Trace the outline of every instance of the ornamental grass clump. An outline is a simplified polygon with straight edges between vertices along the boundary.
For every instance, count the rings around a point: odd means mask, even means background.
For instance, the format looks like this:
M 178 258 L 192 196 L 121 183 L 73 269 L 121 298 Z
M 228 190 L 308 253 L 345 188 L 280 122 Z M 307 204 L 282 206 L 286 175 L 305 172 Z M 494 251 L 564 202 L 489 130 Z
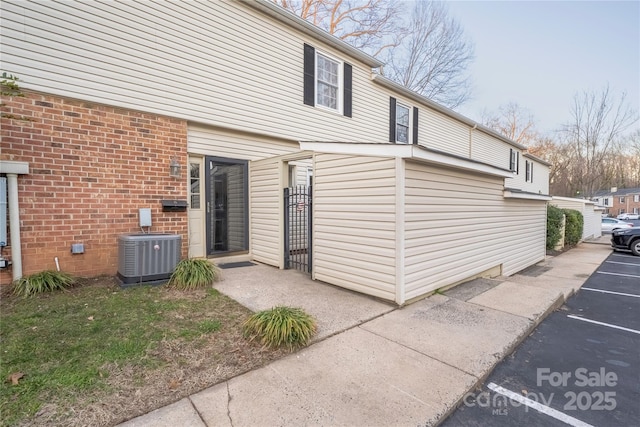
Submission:
M 70 274 L 58 271 L 43 271 L 27 276 L 25 276 L 13 282 L 13 294 L 21 296 L 28 296 L 40 293 L 51 292 L 58 290 L 63 290 L 74 285 L 76 279 Z
M 284 306 L 278 306 L 271 309 L 262 311 L 254 314 L 244 322 L 243 327 L 244 336 L 250 340 L 260 339 L 262 345 L 269 348 L 276 348 L 284 346 L 291 350 L 295 348 L 305 346 L 316 332 L 317 328 L 315 320 L 301 309 Z
M 207 286 L 212 284 L 220 279 L 220 269 L 212 263 L 205 259 L 198 259 L 192 258 L 182 260 L 178 263 L 171 276 L 168 282 L 168 286 L 182 290 L 191 290 Z

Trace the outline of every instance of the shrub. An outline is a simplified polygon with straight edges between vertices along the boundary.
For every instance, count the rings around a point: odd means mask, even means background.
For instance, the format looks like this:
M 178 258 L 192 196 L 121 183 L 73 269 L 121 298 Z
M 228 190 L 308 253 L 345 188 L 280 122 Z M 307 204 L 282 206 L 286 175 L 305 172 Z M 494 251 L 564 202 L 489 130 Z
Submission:
M 285 346 L 290 349 L 306 345 L 317 329 L 315 320 L 301 309 L 282 306 L 278 306 L 271 309 L 262 311 L 254 314 L 242 324 L 245 337 L 251 340 L 258 338 L 263 346 L 271 348 L 276 348 L 281 346 Z
M 168 286 L 183 290 L 192 290 L 212 284 L 220 279 L 220 269 L 212 263 L 205 259 L 199 259 L 191 258 L 182 260 L 178 263 L 171 276 L 168 282 Z
M 547 204 L 547 224 L 546 247 L 547 250 L 552 250 L 558 243 L 562 237 L 562 228 L 563 210 L 553 205 Z
M 25 276 L 13 282 L 13 293 L 22 296 L 28 296 L 39 293 L 50 292 L 57 290 L 63 290 L 72 286 L 75 282 L 75 278 L 67 273 L 56 271 L 43 271 L 27 276 Z
M 575 210 L 567 209 L 562 210 L 566 216 L 565 237 L 565 244 L 568 245 L 573 246 L 579 243 L 582 238 L 584 224 L 584 220 L 583 216 L 579 211 Z

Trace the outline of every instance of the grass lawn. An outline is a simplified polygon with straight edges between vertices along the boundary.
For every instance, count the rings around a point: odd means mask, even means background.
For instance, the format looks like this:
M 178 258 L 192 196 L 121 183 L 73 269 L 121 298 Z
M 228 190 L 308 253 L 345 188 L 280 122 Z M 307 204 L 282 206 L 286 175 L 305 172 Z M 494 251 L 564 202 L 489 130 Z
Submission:
M 241 323 L 251 314 L 249 310 L 211 288 L 195 291 L 183 292 L 160 287 L 142 287 L 121 290 L 110 277 L 86 280 L 83 285 L 64 292 L 58 292 L 27 298 L 4 296 L 0 301 L 0 408 L 1 425 L 29 424 L 44 425 L 112 425 L 174 401 L 281 356 L 283 351 L 268 351 L 242 337 Z M 5 380 L 15 373 L 23 373 L 16 386 Z

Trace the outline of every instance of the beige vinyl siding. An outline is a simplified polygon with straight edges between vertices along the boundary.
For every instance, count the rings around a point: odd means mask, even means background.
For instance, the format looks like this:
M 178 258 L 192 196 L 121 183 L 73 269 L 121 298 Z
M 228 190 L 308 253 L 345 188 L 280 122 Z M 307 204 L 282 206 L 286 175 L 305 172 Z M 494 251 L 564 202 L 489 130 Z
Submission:
M 419 108 L 419 143 L 425 147 L 450 153 L 462 157 L 469 158 L 469 135 L 470 127 L 465 124 L 458 121 L 443 114 L 425 107 Z
M 542 201 L 519 199 L 505 199 L 506 214 L 503 220 L 508 224 L 503 231 L 505 235 L 500 237 L 504 239 L 502 274 L 509 277 L 525 268 L 545 259 L 546 253 L 546 202 Z
M 516 149 L 501 141 L 485 133 L 478 130 L 473 130 L 471 134 L 472 139 L 471 146 L 471 158 L 475 160 L 490 164 L 505 169 L 509 169 L 510 161 L 510 148 L 516 150 Z M 522 159 L 522 152 L 520 156 Z
M 530 265 L 544 258 L 545 220 L 545 202 L 509 201 L 503 198 L 503 183 L 501 179 L 482 175 L 473 175 L 453 170 L 407 162 L 406 170 L 405 247 L 405 280 L 406 298 L 410 299 L 468 278 L 502 264 L 503 274 L 511 274 L 524 265 Z
M 21 77 L 25 88 L 128 108 L 168 115 L 206 124 L 294 140 L 318 140 L 384 142 L 388 135 L 388 99 L 374 91 L 370 68 L 289 27 L 279 23 L 242 3 L 218 0 L 213 2 L 56 2 L 4 1 L 2 17 L 2 67 Z M 353 64 L 353 118 L 303 104 L 303 45 L 306 41 L 321 51 Z
M 396 243 L 395 180 L 395 159 L 345 155 L 315 154 L 314 170 L 313 229 L 313 262 L 314 278 L 323 281 L 388 300 L 395 300 Z
M 282 182 L 282 161 L 278 159 L 266 159 L 258 161 L 251 162 L 249 170 L 250 178 L 250 236 L 251 253 L 254 260 L 278 267 L 283 267 L 281 263 L 283 251 L 282 232 L 283 223 Z
M 215 156 L 234 159 L 247 160 L 257 160 L 295 152 L 299 150 L 299 143 L 292 141 L 280 140 L 263 136 L 249 134 L 212 127 L 196 124 L 189 124 L 187 143 L 189 153 Z

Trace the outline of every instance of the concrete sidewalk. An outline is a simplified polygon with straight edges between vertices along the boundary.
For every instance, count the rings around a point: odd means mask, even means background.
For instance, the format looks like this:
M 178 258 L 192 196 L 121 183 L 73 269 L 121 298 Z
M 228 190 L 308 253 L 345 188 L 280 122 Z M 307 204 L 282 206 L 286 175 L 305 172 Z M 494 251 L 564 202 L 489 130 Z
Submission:
M 476 280 L 399 309 L 368 298 L 368 309 L 348 308 L 367 297 L 351 297 L 344 305 L 327 313 L 327 308 L 316 309 L 316 313 L 340 319 L 343 309 L 349 321 L 331 322 L 323 320 L 323 339 L 298 352 L 145 415 L 126 422 L 122 426 L 236 426 L 332 425 L 436 425 L 455 409 L 466 393 L 481 383 L 499 361 L 513 350 L 547 314 L 562 304 L 565 299 L 579 288 L 611 251 L 606 245 L 582 244 L 576 248 L 531 267 L 515 276 Z M 231 293 L 245 292 L 245 301 L 255 297 L 253 289 L 230 291 Z M 306 305 L 314 308 L 314 295 L 305 295 Z M 241 275 L 246 273 L 239 271 L 230 274 Z

